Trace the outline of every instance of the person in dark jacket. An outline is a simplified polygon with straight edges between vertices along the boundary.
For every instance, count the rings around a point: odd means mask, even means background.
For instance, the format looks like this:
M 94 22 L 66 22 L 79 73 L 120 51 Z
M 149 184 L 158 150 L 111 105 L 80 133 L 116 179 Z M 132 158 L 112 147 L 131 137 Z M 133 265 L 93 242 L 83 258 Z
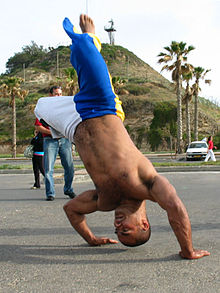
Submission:
M 44 153 L 43 148 L 43 137 L 41 133 L 35 130 L 34 134 L 35 134 L 34 138 L 31 140 L 31 144 L 35 147 L 33 147 L 34 152 L 32 160 L 33 169 L 34 173 L 35 182 L 31 189 L 40 189 L 40 171 L 42 175 L 45 176 L 43 160 Z

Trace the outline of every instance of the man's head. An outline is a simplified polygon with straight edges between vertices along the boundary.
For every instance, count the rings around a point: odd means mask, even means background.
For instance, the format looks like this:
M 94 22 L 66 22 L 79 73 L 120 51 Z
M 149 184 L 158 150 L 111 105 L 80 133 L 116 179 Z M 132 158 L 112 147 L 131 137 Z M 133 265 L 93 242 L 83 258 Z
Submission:
M 145 207 L 144 208 L 142 207 L 136 211 L 135 212 L 131 212 L 131 210 L 126 208 L 121 208 L 120 206 L 120 209 L 116 209 L 115 214 L 115 218 L 114 225 L 116 229 L 115 228 L 115 233 L 117 234 L 119 241 L 123 244 L 127 246 L 137 246 L 141 245 L 145 243 L 149 240 L 151 233 L 150 225 L 147 217 Z
M 62 90 L 60 86 L 55 86 L 51 87 L 49 92 L 50 94 L 50 96 L 62 96 Z

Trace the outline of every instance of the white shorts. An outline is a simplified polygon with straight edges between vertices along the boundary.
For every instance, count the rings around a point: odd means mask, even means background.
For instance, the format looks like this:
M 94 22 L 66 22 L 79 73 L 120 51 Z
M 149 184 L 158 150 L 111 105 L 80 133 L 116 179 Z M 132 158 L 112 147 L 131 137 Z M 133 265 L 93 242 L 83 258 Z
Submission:
M 82 120 L 79 113 L 77 112 L 76 107 L 73 96 L 57 96 L 53 97 L 47 97 L 39 99 L 35 108 L 34 112 L 39 121 L 43 119 L 50 127 L 53 138 L 58 138 L 63 136 L 67 138 L 72 142 L 74 142 L 73 138 L 75 133 L 76 128 Z

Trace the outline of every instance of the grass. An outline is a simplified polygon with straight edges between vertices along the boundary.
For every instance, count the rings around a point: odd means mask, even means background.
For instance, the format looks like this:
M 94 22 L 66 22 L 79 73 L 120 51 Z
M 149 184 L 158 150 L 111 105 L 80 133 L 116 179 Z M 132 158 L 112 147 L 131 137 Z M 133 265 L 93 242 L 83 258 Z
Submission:
M 12 158 L 12 155 L 10 154 L 0 154 L 0 158 L 4 158 L 2 159 L 7 158 L 5 159 L 9 158 Z M 26 159 L 23 154 L 16 154 L 16 158 L 25 158 Z M 75 151 L 74 157 L 78 157 L 79 156 L 77 151 L 76 153 Z
M 2 164 L 4 165 L 0 165 L 0 170 L 17 169 L 24 169 L 24 165 L 16 165 L 6 164 Z
M 84 169 L 84 165 L 74 165 L 74 169 Z M 54 169 L 62 169 L 63 168 L 62 165 L 56 165 L 55 164 Z
M 33 168 L 32 165 L 25 165 L 23 164 L 19 165 L 3 164 L 4 165 L 0 165 L 0 170 L 18 169 L 25 170 L 29 170 Z M 83 169 L 84 167 L 84 165 L 74 165 L 74 168 L 77 169 Z M 54 169 L 61 169 L 63 168 L 62 165 L 56 165 L 55 164 Z
M 160 163 L 155 162 L 151 163 L 156 167 L 174 167 L 183 166 L 181 167 L 187 166 L 185 167 L 189 166 L 193 167 L 194 166 L 220 166 L 220 161 L 215 161 L 217 162 L 197 162 L 193 163 L 185 162 L 158 162 Z M 28 170 L 32 169 L 32 165 L 26 165 L 22 164 L 20 165 L 2 164 L 4 165 L 0 165 L 0 170 L 19 169 L 24 170 Z M 74 165 L 74 168 L 77 169 L 84 169 L 84 165 Z M 62 169 L 62 165 L 56 165 L 55 164 L 54 169 Z
M 0 158 L 12 158 L 12 155 L 10 154 L 0 154 Z M 16 156 L 17 158 L 20 157 L 18 158 L 23 157 L 25 156 L 22 154 L 17 154 Z
M 175 166 L 173 167 L 178 166 L 205 166 L 210 165 L 208 166 L 212 165 L 211 166 L 215 165 L 219 166 L 220 165 L 220 161 L 215 161 L 217 162 L 201 162 L 189 163 L 185 162 L 187 163 L 179 162 L 181 163 L 177 162 L 165 162 L 157 163 L 158 162 L 151 163 L 156 167 L 166 167 Z

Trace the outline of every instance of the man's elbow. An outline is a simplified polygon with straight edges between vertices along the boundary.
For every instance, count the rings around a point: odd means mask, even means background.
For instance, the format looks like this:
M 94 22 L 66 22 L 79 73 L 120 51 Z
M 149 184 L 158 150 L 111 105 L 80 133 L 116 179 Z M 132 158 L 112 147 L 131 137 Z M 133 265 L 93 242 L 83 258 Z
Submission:
M 167 212 L 170 223 L 175 223 L 179 221 L 181 218 L 183 221 L 187 214 L 186 209 L 181 200 L 176 200 L 168 203 L 167 208 Z
M 79 219 L 81 219 L 82 215 L 76 212 L 74 208 L 72 200 L 70 201 L 63 206 L 64 212 L 65 212 L 67 217 L 70 221 L 72 225 L 73 225 L 79 222 Z
M 66 203 L 63 207 L 64 211 L 65 212 L 67 216 L 72 214 L 73 213 L 73 209 L 72 209 L 70 204 L 68 203 L 70 202 Z

